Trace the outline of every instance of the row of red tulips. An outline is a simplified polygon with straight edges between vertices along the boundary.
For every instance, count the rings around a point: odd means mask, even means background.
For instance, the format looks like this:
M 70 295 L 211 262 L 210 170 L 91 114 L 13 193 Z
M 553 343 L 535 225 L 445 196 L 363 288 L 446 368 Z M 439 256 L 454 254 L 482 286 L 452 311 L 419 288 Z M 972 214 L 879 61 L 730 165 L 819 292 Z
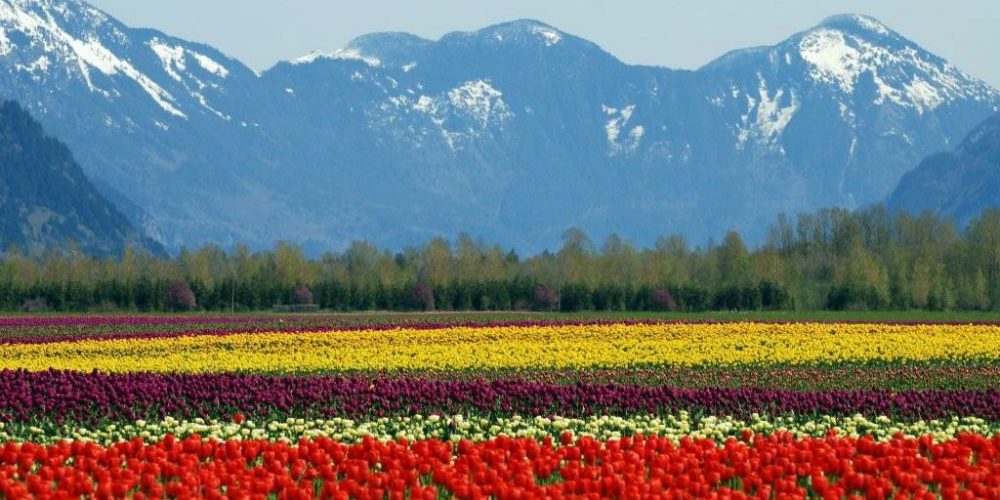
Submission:
M 349 446 L 328 439 L 304 440 L 296 444 L 260 441 L 210 441 L 196 437 L 180 441 L 171 437 L 152 445 L 133 440 L 108 447 L 82 442 L 66 442 L 49 446 L 9 443 L 0 449 L 0 495 L 4 498 L 114 497 L 299 498 L 437 498 L 443 494 L 463 498 L 525 498 L 573 496 L 634 497 L 670 494 L 683 497 L 728 497 L 793 498 L 808 496 L 839 498 L 856 495 L 879 499 L 902 494 L 909 498 L 997 497 L 1000 493 L 1000 440 L 965 434 L 952 441 L 900 438 L 887 442 L 836 437 L 795 440 L 790 435 L 752 436 L 746 430 L 743 441 L 731 440 L 721 445 L 709 440 L 682 440 L 679 446 L 664 438 L 639 436 L 605 443 L 586 438 L 559 442 L 501 438 L 479 443 L 427 441 L 409 443 L 368 440 Z

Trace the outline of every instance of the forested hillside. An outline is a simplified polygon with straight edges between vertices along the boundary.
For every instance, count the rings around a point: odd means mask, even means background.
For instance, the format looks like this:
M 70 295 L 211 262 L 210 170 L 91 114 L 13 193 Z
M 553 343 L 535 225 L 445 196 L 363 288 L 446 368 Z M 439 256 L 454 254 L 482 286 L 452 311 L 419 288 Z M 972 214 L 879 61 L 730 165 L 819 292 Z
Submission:
M 160 247 L 140 235 L 121 212 L 98 192 L 63 143 L 47 134 L 31 115 L 14 102 L 0 103 L 0 251 L 14 246 L 31 254 L 40 254 L 47 249 L 56 249 L 74 245 L 85 252 L 101 255 L 119 255 L 127 246 L 160 251 Z
M 974 129 L 957 148 L 952 151 L 931 155 L 904 177 L 887 203 L 892 208 L 913 211 L 931 210 L 962 222 L 970 219 L 989 207 L 1000 207 L 1000 113 L 993 116 Z

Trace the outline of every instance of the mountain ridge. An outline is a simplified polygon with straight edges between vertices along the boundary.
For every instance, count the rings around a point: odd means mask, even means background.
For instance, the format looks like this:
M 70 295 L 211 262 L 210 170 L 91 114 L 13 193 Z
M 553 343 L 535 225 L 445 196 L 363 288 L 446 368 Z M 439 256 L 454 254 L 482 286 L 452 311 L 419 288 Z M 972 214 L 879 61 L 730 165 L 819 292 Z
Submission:
M 89 89 L 74 67 L 89 67 L 73 47 L 91 44 L 93 27 L 71 22 L 74 3 L 30 0 L 37 10 L 74 41 L 55 45 L 66 74 L 50 71 L 45 92 L 17 65 L 36 60 L 46 47 L 44 36 L 19 49 L 20 61 L 0 55 L 0 83 L 4 93 L 23 102 L 58 136 L 66 139 L 92 178 L 130 197 L 148 216 L 133 223 L 155 227 L 166 247 L 245 242 L 258 249 L 279 240 L 297 241 L 312 252 L 340 248 L 357 238 L 396 248 L 463 231 L 530 251 L 554 246 L 567 226 L 581 226 L 599 238 L 615 231 L 639 243 L 650 243 L 658 234 L 682 233 L 699 242 L 732 228 L 760 238 L 774 216 L 832 205 L 855 206 L 883 199 L 919 159 L 956 141 L 1000 104 L 998 92 L 910 42 L 870 48 L 866 38 L 822 25 L 800 33 L 825 33 L 812 46 L 792 37 L 772 47 L 732 57 L 732 67 L 684 70 L 625 64 L 595 44 L 537 21 L 521 20 L 443 36 L 435 42 L 399 33 L 363 35 L 341 50 L 279 63 L 259 74 L 222 53 L 175 38 L 160 38 L 108 21 L 128 42 L 107 49 L 171 95 L 164 107 L 134 73 L 93 70 L 102 93 Z M 14 2 L 0 0 L 0 32 L 9 33 L 20 25 L 8 18 Z M 864 17 L 832 21 L 871 24 Z
M 909 211 L 915 213 L 930 210 L 940 215 L 953 218 L 963 227 L 989 207 L 1000 207 L 1000 113 L 996 113 L 974 129 L 969 134 L 954 150 L 933 154 L 924 159 L 915 169 L 905 175 L 886 203 L 892 209 Z

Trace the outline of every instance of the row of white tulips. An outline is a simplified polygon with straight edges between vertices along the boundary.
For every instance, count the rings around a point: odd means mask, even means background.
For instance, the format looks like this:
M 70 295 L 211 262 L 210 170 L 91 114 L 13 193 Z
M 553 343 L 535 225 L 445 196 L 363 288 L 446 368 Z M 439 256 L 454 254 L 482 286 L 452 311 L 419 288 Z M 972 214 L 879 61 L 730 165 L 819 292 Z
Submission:
M 380 440 L 416 440 L 433 439 L 457 441 L 464 439 L 481 441 L 503 436 L 543 439 L 548 436 L 558 438 L 567 432 L 575 436 L 590 436 L 602 440 L 611 440 L 639 434 L 665 436 L 678 441 L 684 437 L 713 439 L 721 443 L 729 438 L 740 438 L 747 428 L 757 434 L 788 432 L 797 437 L 823 437 L 832 431 L 841 436 L 871 436 L 878 440 L 887 440 L 899 434 L 910 438 L 928 435 L 939 441 L 953 438 L 962 433 L 974 433 L 991 437 L 1000 433 L 1000 425 L 974 417 L 955 417 L 948 419 L 911 422 L 898 422 L 888 417 L 868 418 L 858 415 L 848 417 L 828 416 L 809 418 L 792 416 L 768 417 L 756 415 L 744 420 L 728 417 L 695 417 L 685 412 L 670 416 L 639 416 L 631 417 L 593 416 L 585 418 L 539 417 L 482 418 L 461 416 L 408 416 L 359 421 L 337 418 L 322 420 L 291 419 L 261 422 L 246 420 L 241 422 L 199 419 L 179 420 L 169 417 L 157 422 L 138 421 L 126 424 L 110 424 L 91 428 L 74 425 L 36 425 L 0 423 L 0 442 L 27 442 L 50 443 L 65 440 L 84 440 L 107 444 L 140 438 L 147 442 L 156 442 L 169 434 L 181 438 L 194 435 L 219 440 L 242 439 L 297 441 L 303 439 L 326 437 L 347 443 L 357 442 L 367 436 Z

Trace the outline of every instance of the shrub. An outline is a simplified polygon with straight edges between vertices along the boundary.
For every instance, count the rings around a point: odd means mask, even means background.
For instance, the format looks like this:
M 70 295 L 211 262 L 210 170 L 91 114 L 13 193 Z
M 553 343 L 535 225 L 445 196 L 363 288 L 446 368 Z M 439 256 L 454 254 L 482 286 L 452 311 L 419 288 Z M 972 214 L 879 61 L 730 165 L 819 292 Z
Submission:
M 165 298 L 165 304 L 168 309 L 172 311 L 189 311 L 195 309 L 197 306 L 196 298 L 189 285 L 183 281 L 176 281 L 168 287 Z
M 663 287 L 654 289 L 650 293 L 650 305 L 654 310 L 661 311 L 666 311 L 673 312 L 678 310 L 677 304 L 669 290 Z
M 409 306 L 413 309 L 425 311 L 430 311 L 435 309 L 435 301 L 434 290 L 429 286 L 423 283 L 415 283 L 410 289 L 408 298 Z
M 47 311 L 49 309 L 48 304 L 45 298 L 39 297 L 34 298 L 25 300 L 22 304 L 22 311 L 29 313 L 34 313 Z
M 314 296 L 310 289 L 304 285 L 296 285 L 291 292 L 290 301 L 291 305 L 312 305 L 314 302 Z
M 541 285 L 535 288 L 533 295 L 532 308 L 537 311 L 546 311 L 546 312 L 555 310 L 559 303 L 559 296 L 554 289 Z

